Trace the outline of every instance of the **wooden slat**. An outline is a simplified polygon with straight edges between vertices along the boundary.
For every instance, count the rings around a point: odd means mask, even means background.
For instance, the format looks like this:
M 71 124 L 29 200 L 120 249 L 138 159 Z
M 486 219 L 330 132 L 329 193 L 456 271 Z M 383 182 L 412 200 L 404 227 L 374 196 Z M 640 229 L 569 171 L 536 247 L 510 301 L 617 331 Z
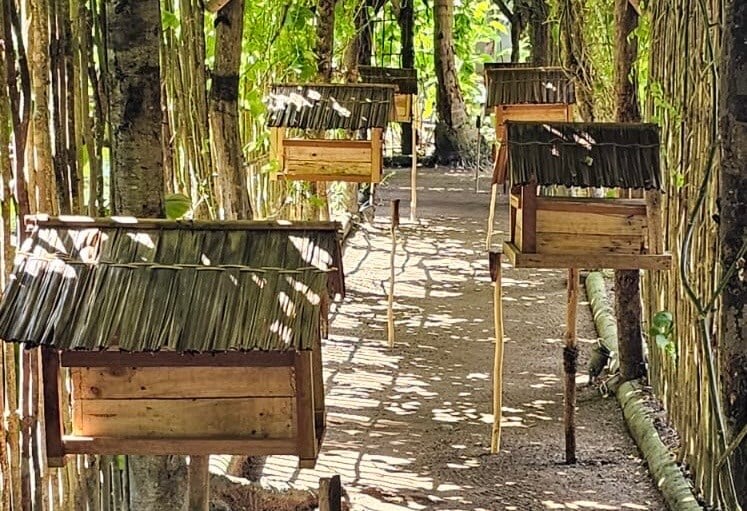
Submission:
M 270 160 L 276 160 L 278 164 L 278 168 L 282 169 L 284 165 L 284 145 L 286 130 L 286 128 L 278 127 L 270 129 Z
M 537 254 L 602 254 L 606 253 L 623 254 L 640 254 L 644 253 L 646 242 L 644 231 L 637 235 L 599 234 L 588 234 L 570 235 L 566 233 L 536 232 Z
M 575 212 L 567 211 L 562 212 L 537 209 L 537 232 L 542 232 L 565 233 L 571 235 L 602 235 L 643 236 L 647 231 L 647 219 L 645 215 L 604 214 L 600 213 L 588 212 L 583 209 Z
M 265 367 L 288 366 L 293 364 L 294 352 L 263 352 L 259 351 L 241 352 L 199 353 L 183 353 L 162 351 L 151 353 L 142 352 L 132 353 L 117 351 L 70 351 L 61 353 L 61 365 L 67 367 L 212 367 L 245 367 L 250 366 Z
M 127 367 L 72 368 L 70 372 L 74 391 L 74 399 L 163 399 L 186 398 L 289 397 L 294 395 L 292 380 L 293 371 L 289 365 L 278 367 L 193 367 L 167 368 L 147 367 L 143 368 Z
M 137 231 L 154 229 L 159 230 L 167 229 L 206 230 L 240 230 L 244 231 L 259 230 L 274 230 L 307 231 L 311 230 L 328 231 L 341 231 L 341 226 L 340 222 L 318 221 L 263 221 L 245 220 L 223 221 L 195 220 L 177 220 L 125 217 L 107 217 L 65 216 L 53 217 L 43 214 L 25 216 L 24 221 L 27 228 L 40 227 L 60 227 L 69 229 L 88 228 L 130 228 Z
M 371 143 L 367 141 L 329 140 L 286 140 L 284 147 L 284 158 L 287 165 L 293 162 L 313 161 L 322 160 L 341 164 L 349 162 L 371 162 Z
M 364 183 L 372 182 L 376 183 L 381 180 L 374 180 L 370 174 L 364 175 L 337 174 L 323 173 L 310 173 L 277 173 L 272 175 L 273 180 L 313 181 L 338 181 Z
M 77 436 L 106 437 L 154 437 L 177 438 L 181 437 L 204 438 L 290 438 L 295 436 L 295 399 L 286 397 L 271 398 L 183 399 L 135 399 L 131 400 L 115 399 L 73 400 L 73 409 L 79 411 L 73 414 L 73 434 Z
M 500 105 L 495 107 L 496 125 L 501 124 L 507 121 L 556 121 L 560 122 L 565 121 L 569 118 L 569 105 L 561 104 L 517 104 L 513 105 Z
M 561 212 L 578 212 L 582 211 L 586 213 L 629 215 L 646 215 L 646 207 L 645 200 L 637 199 L 606 199 L 584 198 L 542 197 L 537 197 L 537 208 L 543 210 Z
M 226 454 L 261 456 L 270 455 L 291 455 L 296 454 L 296 440 L 292 438 L 288 439 L 257 439 L 183 438 L 179 439 L 169 438 L 138 438 L 65 436 L 63 439 L 66 452 L 70 454 L 96 454 L 117 455 L 121 454 L 154 455 L 208 455 L 217 453 Z
M 334 176 L 338 180 L 344 180 L 347 176 L 359 177 L 370 179 L 372 167 L 370 161 L 347 161 L 343 159 L 337 160 L 327 159 L 326 157 L 313 160 L 297 160 L 286 157 L 284 171 L 285 176 L 310 175 L 314 175 L 318 176 L 329 175 Z
M 644 269 L 665 270 L 671 267 L 672 259 L 671 254 L 647 255 L 607 254 L 548 254 L 526 253 L 521 252 L 516 245 L 509 242 L 504 242 L 504 253 L 516 268 L 530 268 L 565 269 L 569 268 L 590 269 Z
M 46 452 L 49 466 L 58 467 L 64 465 L 65 449 L 62 440 L 63 431 L 60 401 L 60 361 L 59 354 L 55 349 L 45 346 L 41 350 L 41 364 L 43 388 L 43 400 Z
M 378 183 L 381 181 L 383 166 L 383 151 L 382 147 L 383 141 L 383 129 L 379 128 L 375 128 L 371 130 L 371 183 Z

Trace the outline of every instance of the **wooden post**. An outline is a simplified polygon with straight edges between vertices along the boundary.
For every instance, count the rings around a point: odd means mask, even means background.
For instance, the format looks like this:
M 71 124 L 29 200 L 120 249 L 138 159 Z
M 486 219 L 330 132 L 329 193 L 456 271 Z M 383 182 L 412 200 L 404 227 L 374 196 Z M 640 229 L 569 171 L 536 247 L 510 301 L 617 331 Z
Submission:
M 489 210 L 489 215 L 487 228 L 486 243 L 486 250 L 490 250 L 492 242 L 493 227 L 495 219 L 495 211 L 497 199 L 498 186 L 498 182 L 493 182 L 491 188 L 491 196 Z
M 491 279 L 494 284 L 494 316 L 495 338 L 493 382 L 493 409 L 494 421 L 492 429 L 491 448 L 491 453 L 496 454 L 500 451 L 501 431 L 502 409 L 502 379 L 503 357 L 504 346 L 503 339 L 503 327 L 501 271 L 501 252 L 489 252 L 489 266 Z
M 661 209 L 661 192 L 658 190 L 649 190 L 645 192 L 647 207 L 648 239 L 648 247 L 649 253 L 656 254 L 660 254 L 664 253 L 664 233 L 662 224 Z
M 410 219 L 413 223 L 417 221 L 417 135 L 418 131 L 417 126 L 417 104 L 416 97 L 413 97 L 411 104 L 412 147 L 411 148 L 411 191 L 410 214 Z
M 189 511 L 208 511 L 209 507 L 210 488 L 209 481 L 209 455 L 202 455 L 200 456 L 190 456 L 190 461 L 188 469 L 189 487 Z
M 396 236 L 396 231 L 399 224 L 399 199 L 391 200 L 391 234 L 392 244 L 390 258 L 390 276 L 388 300 L 388 344 L 390 348 L 394 347 L 395 338 L 393 305 L 394 299 L 395 269 L 395 259 L 397 239 Z
M 481 153 L 481 140 L 482 138 L 480 133 L 481 123 L 481 117 L 479 114 L 476 118 L 476 126 L 478 134 L 477 145 L 477 159 L 475 167 L 474 177 L 475 193 L 479 193 L 479 176 L 481 160 L 480 161 Z
M 342 490 L 340 477 L 339 475 L 335 475 L 330 478 L 320 478 L 319 485 L 319 511 L 342 511 Z
M 63 433 L 61 398 L 60 393 L 60 355 L 56 350 L 48 346 L 41 346 L 41 361 L 44 420 L 47 461 L 49 467 L 63 467 L 65 459 L 65 447 L 62 439 Z
M 579 286 L 579 270 L 571 267 L 568 271 L 567 298 L 567 313 L 565 343 L 563 355 L 565 378 L 565 392 L 564 397 L 565 405 L 564 418 L 565 430 L 566 464 L 576 464 L 575 414 L 576 398 L 576 374 L 578 354 L 576 327 Z
M 327 188 L 328 184 L 326 181 L 320 181 L 316 183 L 317 188 L 317 192 L 321 203 L 319 209 L 319 221 L 329 221 L 330 217 L 330 212 L 329 208 Z

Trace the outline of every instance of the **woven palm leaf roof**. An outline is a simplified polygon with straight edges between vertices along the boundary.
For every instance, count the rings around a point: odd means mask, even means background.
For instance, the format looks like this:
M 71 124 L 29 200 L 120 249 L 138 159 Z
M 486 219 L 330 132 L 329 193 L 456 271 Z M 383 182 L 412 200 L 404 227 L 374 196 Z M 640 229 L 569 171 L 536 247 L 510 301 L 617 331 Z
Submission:
M 556 67 L 541 68 L 524 66 L 519 67 L 498 65 L 494 65 L 485 67 L 485 74 L 487 93 L 487 107 L 516 104 L 575 104 L 575 91 L 573 82 L 562 68 Z
M 539 185 L 559 185 L 583 187 L 594 187 L 660 189 L 660 130 L 656 124 L 574 123 L 506 122 L 509 174 L 512 185 L 529 184 L 534 178 Z
M 417 70 L 413 68 L 393 68 L 370 66 L 359 66 L 358 70 L 363 83 L 388 84 L 397 86 L 398 93 L 414 95 L 418 94 Z
M 337 224 L 280 224 L 253 222 L 182 222 L 158 220 L 123 222 L 110 219 L 93 220 L 77 218 L 30 219 L 32 232 L 17 255 L 14 269 L 0 304 L 0 338 L 8 341 L 51 346 L 64 350 L 95 350 L 115 348 L 134 352 L 166 350 L 181 352 L 215 352 L 237 350 L 287 351 L 308 349 L 319 336 L 321 299 L 326 292 L 344 293 Z
M 393 85 L 369 84 L 308 84 L 304 85 L 287 84 L 273 86 L 267 101 L 268 105 L 268 127 L 281 127 L 320 130 L 337 129 L 355 130 L 373 128 L 385 128 L 389 121 L 394 103 L 394 93 L 397 88 Z

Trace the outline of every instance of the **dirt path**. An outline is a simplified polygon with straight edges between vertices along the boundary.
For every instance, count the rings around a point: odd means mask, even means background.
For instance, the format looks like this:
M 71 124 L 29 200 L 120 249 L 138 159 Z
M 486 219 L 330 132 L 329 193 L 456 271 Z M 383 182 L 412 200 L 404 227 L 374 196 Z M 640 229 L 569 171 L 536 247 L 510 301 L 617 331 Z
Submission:
M 578 466 L 563 466 L 561 350 L 565 313 L 565 275 L 557 271 L 519 271 L 504 265 L 506 336 L 503 450 L 497 456 L 489 455 L 491 415 L 492 295 L 484 243 L 488 194 L 474 194 L 470 173 L 426 170 L 419 182 L 422 226 L 403 225 L 404 248 L 399 248 L 396 300 L 397 345 L 391 352 L 386 346 L 386 285 L 389 273 L 388 199 L 402 198 L 402 219 L 409 215 L 408 173 L 400 172 L 379 191 L 381 204 L 374 226 L 359 230 L 349 241 L 345 256 L 348 296 L 334 316 L 331 339 L 324 346 L 329 430 L 316 469 L 299 471 L 293 457 L 269 457 L 262 481 L 273 486 L 316 487 L 320 476 L 340 474 L 354 510 L 530 510 L 563 509 L 608 510 L 622 509 L 661 510 L 666 508 L 627 434 L 617 405 L 584 386 L 579 393 Z M 587 346 L 596 338 L 585 300 L 580 308 L 579 333 L 582 346 L 581 367 L 586 367 Z M 499 207 L 497 230 L 507 230 L 505 199 Z

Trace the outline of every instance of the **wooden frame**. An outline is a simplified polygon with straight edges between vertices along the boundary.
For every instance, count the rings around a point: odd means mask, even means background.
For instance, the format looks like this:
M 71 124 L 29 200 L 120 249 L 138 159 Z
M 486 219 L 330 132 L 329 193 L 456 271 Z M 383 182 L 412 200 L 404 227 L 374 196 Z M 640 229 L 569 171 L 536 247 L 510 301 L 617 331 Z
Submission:
M 510 240 L 504 243 L 504 252 L 514 266 L 534 268 L 559 268 L 668 269 L 671 265 L 671 255 L 663 253 L 656 221 L 660 212 L 650 205 L 654 202 L 643 199 L 607 199 L 564 197 L 538 197 L 536 182 L 512 188 L 509 202 L 510 214 Z
M 170 454 L 205 455 L 217 453 L 255 455 L 291 454 L 298 456 L 301 469 L 314 467 L 326 427 L 320 340 L 312 350 L 297 352 L 252 352 L 185 354 L 170 352 L 145 353 L 103 352 L 60 352 L 48 347 L 42 347 L 42 367 L 47 454 L 49 466 L 62 467 L 68 454 L 137 454 L 160 455 Z M 69 370 L 72 382 L 72 431 L 66 431 L 62 423 L 60 381 L 62 367 Z
M 380 183 L 383 167 L 382 147 L 383 141 L 383 128 L 372 128 L 368 140 L 346 140 L 314 138 L 312 139 L 288 138 L 286 128 L 271 128 L 271 159 L 278 161 L 278 172 L 272 175 L 274 179 L 314 181 L 340 181 Z

